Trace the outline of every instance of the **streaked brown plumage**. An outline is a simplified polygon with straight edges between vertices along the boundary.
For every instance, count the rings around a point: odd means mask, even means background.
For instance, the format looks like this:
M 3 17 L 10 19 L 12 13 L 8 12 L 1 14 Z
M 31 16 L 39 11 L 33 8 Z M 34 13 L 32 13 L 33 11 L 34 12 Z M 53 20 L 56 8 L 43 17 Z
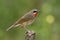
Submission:
M 28 25 L 32 24 L 39 11 L 40 10 L 34 9 L 32 10 L 23 16 L 11 26 L 7 29 L 7 31 L 14 27 L 22 26 L 23 28 L 27 30 L 26 27 Z

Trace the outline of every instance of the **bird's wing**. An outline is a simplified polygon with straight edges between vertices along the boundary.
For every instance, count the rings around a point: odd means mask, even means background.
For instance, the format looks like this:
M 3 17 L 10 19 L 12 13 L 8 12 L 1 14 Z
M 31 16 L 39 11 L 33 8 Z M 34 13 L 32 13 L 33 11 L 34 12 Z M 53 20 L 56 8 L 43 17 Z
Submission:
M 28 22 L 26 21 L 32 20 L 36 17 L 32 16 L 34 15 L 28 14 L 23 16 L 14 24 L 18 25 L 16 24 L 22 24 L 24 22 Z

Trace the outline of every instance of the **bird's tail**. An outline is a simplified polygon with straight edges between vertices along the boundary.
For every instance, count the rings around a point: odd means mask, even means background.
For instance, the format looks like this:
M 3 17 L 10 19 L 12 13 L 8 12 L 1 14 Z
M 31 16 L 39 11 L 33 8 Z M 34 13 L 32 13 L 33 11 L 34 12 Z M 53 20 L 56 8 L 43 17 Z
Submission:
M 12 28 L 14 27 L 14 28 L 18 26 L 20 26 L 20 24 L 14 25 L 16 24 L 13 25 L 6 29 L 6 31 L 8 31 Z

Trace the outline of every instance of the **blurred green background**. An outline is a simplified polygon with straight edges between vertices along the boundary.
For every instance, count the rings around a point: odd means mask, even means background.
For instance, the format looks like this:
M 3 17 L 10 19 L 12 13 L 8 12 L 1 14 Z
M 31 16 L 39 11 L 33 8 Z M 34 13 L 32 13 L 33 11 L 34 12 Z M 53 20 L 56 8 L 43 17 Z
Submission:
M 7 32 L 6 29 L 10 26 L 17 20 L 22 16 L 28 12 L 29 11 L 35 8 L 38 8 L 40 10 L 39 14 L 36 19 L 36 20 L 33 24 L 28 27 L 27 28 L 36 32 L 36 39 L 34 40 L 60 40 L 60 0 L 0 0 L 0 40 L 25 40 L 25 33 L 24 29 L 20 27 L 13 29 L 11 29 L 11 30 Z

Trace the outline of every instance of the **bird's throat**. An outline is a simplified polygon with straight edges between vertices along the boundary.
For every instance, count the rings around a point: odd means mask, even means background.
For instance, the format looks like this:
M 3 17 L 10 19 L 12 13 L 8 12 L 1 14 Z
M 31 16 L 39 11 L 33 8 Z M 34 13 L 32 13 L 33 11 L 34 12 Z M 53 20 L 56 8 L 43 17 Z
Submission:
M 37 14 L 38 13 L 33 13 L 36 18 Z

